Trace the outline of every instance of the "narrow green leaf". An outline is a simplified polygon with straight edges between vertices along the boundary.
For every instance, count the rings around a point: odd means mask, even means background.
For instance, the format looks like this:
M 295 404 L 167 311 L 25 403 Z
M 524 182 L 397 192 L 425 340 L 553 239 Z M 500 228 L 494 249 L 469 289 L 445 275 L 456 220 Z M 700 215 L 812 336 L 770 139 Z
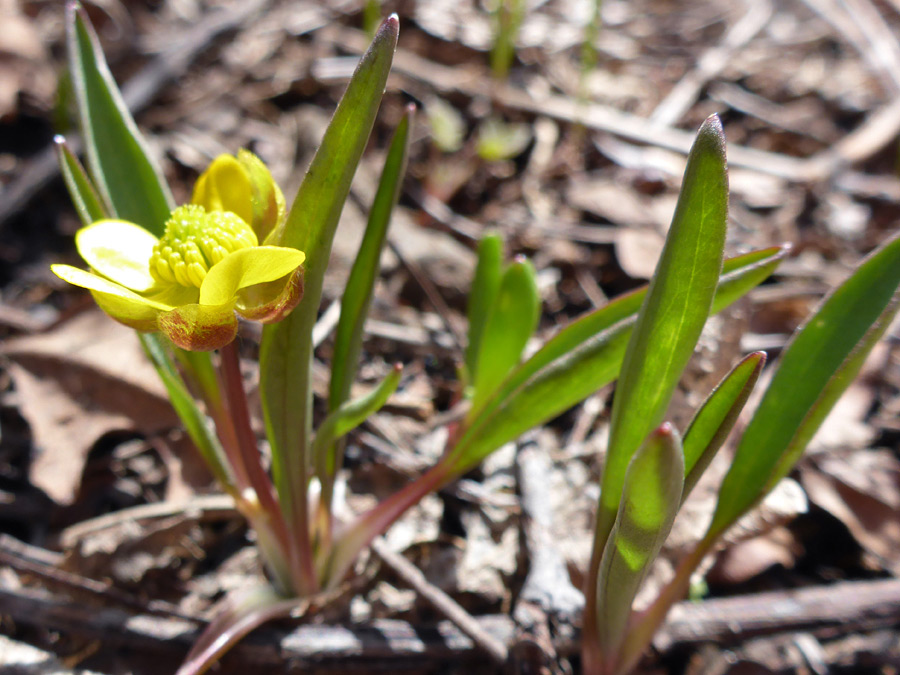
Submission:
M 550 364 L 621 321 L 629 322 L 633 327 L 637 313 L 645 299 L 647 290 L 646 286 L 618 297 L 601 308 L 587 313 L 562 329 L 524 363 L 512 372 L 494 399 L 496 405 Z M 790 247 L 786 245 L 758 250 L 725 261 L 713 304 L 712 312 L 722 311 L 766 279 L 789 253 Z M 598 384 L 596 388 L 603 386 L 611 380 Z
M 900 283 L 900 237 L 895 237 L 872 254 L 860 265 L 853 275 L 825 299 L 818 310 L 794 336 L 783 354 L 773 379 L 741 440 L 731 467 L 722 484 L 716 511 L 707 537 L 717 536 L 745 513 L 789 472 L 837 400 L 858 373 L 867 355 L 886 330 L 898 308 L 897 288 Z
M 477 417 L 466 424 L 449 456 L 462 473 L 472 468 L 493 451 L 528 430 L 551 419 L 611 382 L 618 376 L 626 347 L 636 320 L 636 314 L 647 292 L 645 287 L 617 298 L 605 306 L 582 317 L 563 329 L 522 365 L 515 369 Z M 788 253 L 788 247 L 777 247 L 749 253 L 724 262 L 727 273 L 721 277 L 713 306 L 719 312 L 767 278 Z
M 77 157 L 72 153 L 63 136 L 55 136 L 55 141 L 61 173 L 70 196 L 83 224 L 87 225 L 97 220 L 108 217 L 108 213 L 94 187 Z
M 719 120 L 713 115 L 701 126 L 689 157 L 679 198 L 663 251 L 640 312 L 625 355 L 613 403 L 607 458 L 603 473 L 596 534 L 603 543 L 613 523 L 621 495 L 625 472 L 632 457 L 648 434 L 662 422 L 673 392 L 692 353 L 711 309 L 722 266 L 727 216 L 728 193 L 724 138 Z
M 335 441 L 343 436 L 363 422 L 371 415 L 379 410 L 396 390 L 399 384 L 403 368 L 397 364 L 385 379 L 370 393 L 360 398 L 344 402 L 338 409 L 329 414 L 316 432 L 313 454 L 316 459 L 317 471 L 322 484 L 331 483 L 333 476 L 339 467 L 336 462 Z
M 336 332 L 333 356 L 329 400 L 329 410 L 334 411 L 347 399 L 356 371 L 363 338 L 363 326 L 368 313 L 374 287 L 380 268 L 380 260 L 392 212 L 398 198 L 406 168 L 411 121 L 415 108 L 410 105 L 398 124 L 388 151 L 378 188 L 370 211 L 367 226 L 342 297 L 340 317 Z
M 683 500 L 687 497 L 722 445 L 737 421 L 738 417 L 759 377 L 766 360 L 766 352 L 754 352 L 745 358 L 717 385 L 697 412 L 686 431 L 683 442 L 685 470 L 685 484 L 683 492 Z
M 633 321 L 622 321 L 581 344 L 575 349 L 552 362 L 499 401 L 497 396 L 464 430 L 446 458 L 460 474 L 473 468 L 492 452 L 529 429 L 550 419 L 571 407 L 617 377 L 633 325 Z
M 312 399 L 310 376 L 313 354 L 312 334 L 321 298 L 323 280 L 336 228 L 357 165 L 368 140 L 385 86 L 398 36 L 399 20 L 393 14 L 379 28 L 371 45 L 362 58 L 337 108 L 300 188 L 284 225 L 270 234 L 265 243 L 298 248 L 306 253 L 305 290 L 302 302 L 284 321 L 264 327 L 260 351 L 261 398 L 267 433 L 272 448 L 273 476 L 289 527 L 293 527 L 301 548 L 301 563 L 308 582 L 314 588 L 314 572 L 306 538 L 309 532 L 306 493 L 312 458 L 310 454 Z
M 488 312 L 480 338 L 476 369 L 473 382 L 474 391 L 470 415 L 475 415 L 502 383 L 511 370 L 519 363 L 526 344 L 536 329 L 540 316 L 540 299 L 534 267 L 527 259 L 519 258 L 509 265 L 503 274 L 493 305 Z
M 600 648 L 606 659 L 615 659 L 623 639 L 626 635 L 633 601 L 640 586 L 671 528 L 681 503 L 684 468 L 681 443 L 677 431 L 667 422 L 651 433 L 633 457 L 624 477 L 621 498 L 612 529 L 602 556 L 594 601 L 597 609 Z
M 114 215 L 140 225 L 158 236 L 162 236 L 165 223 L 175 203 L 148 151 L 145 142 L 124 102 L 107 65 L 98 41 L 85 14 L 76 2 L 69 2 L 66 17 L 69 67 L 77 102 L 88 167 L 101 195 Z
M 753 251 L 737 256 L 725 260 L 713 303 L 711 313 L 717 313 L 725 309 L 769 277 L 791 251 L 791 244 L 780 245 Z
M 98 41 L 84 12 L 77 2 L 69 2 L 66 9 L 67 48 L 71 82 L 77 103 L 79 120 L 90 177 L 85 172 L 78 161 L 64 145 L 59 145 L 62 173 L 81 218 L 93 220 L 111 215 L 132 221 L 160 237 L 174 203 L 168 187 L 157 168 L 108 68 Z M 141 334 L 141 341 L 169 394 L 173 406 L 194 442 L 217 478 L 227 487 L 231 482 L 222 460 L 218 441 L 178 372 L 161 336 Z M 198 386 L 209 391 L 217 390 L 217 385 L 208 378 L 213 369 L 208 353 L 185 353 L 177 348 L 174 353 L 186 363 L 188 374 L 198 380 Z
M 174 365 L 161 335 L 157 333 L 138 333 L 143 349 L 156 369 L 166 389 L 173 407 L 184 425 L 187 432 L 216 479 L 227 489 L 234 489 L 233 482 L 224 459 L 224 452 L 206 416 L 200 409 Z
M 498 234 L 492 233 L 483 237 L 479 243 L 477 263 L 468 299 L 468 341 L 465 357 L 467 385 L 471 384 L 477 373 L 478 354 L 485 323 L 490 309 L 494 304 L 500 285 L 503 257 L 503 240 Z

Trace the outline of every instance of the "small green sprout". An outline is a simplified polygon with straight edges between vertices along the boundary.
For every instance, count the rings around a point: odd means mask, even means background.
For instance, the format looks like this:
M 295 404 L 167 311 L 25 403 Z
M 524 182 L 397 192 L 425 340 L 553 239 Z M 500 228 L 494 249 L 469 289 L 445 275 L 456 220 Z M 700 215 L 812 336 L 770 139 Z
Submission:
M 530 127 L 525 124 L 509 123 L 497 117 L 490 117 L 479 125 L 476 151 L 480 158 L 488 162 L 495 162 L 512 159 L 521 154 L 531 141 L 532 135 Z

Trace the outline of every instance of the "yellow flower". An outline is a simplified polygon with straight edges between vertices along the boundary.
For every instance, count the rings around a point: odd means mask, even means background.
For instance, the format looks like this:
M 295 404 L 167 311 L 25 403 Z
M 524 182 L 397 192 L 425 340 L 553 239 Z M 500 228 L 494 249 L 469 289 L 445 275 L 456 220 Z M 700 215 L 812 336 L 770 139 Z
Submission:
M 52 271 L 66 282 L 89 289 L 102 310 L 120 322 L 142 331 L 161 331 L 178 346 L 190 350 L 212 350 L 223 346 L 235 338 L 238 323 L 235 314 L 266 323 L 280 320 L 296 306 L 302 296 L 302 269 L 305 253 L 292 248 L 259 245 L 260 239 L 277 225 L 284 216 L 284 199 L 262 162 L 248 152 L 237 157 L 219 156 L 199 179 L 194 192 L 194 203 L 176 208 L 167 222 L 162 240 L 136 224 L 116 219 L 101 220 L 85 227 L 76 234 L 76 248 L 90 267 L 90 272 L 66 265 L 52 265 Z

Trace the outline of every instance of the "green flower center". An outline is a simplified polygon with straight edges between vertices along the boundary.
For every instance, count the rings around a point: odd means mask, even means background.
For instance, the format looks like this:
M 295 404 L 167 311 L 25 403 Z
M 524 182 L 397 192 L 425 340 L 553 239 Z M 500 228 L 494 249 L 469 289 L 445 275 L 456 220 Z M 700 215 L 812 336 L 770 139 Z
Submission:
M 165 234 L 154 247 L 149 265 L 151 275 L 159 282 L 166 282 L 188 287 L 200 287 L 209 269 L 229 254 L 237 250 L 257 246 L 258 240 L 250 225 L 232 212 L 222 211 L 207 212 L 201 205 L 183 205 L 174 210 L 166 224 Z

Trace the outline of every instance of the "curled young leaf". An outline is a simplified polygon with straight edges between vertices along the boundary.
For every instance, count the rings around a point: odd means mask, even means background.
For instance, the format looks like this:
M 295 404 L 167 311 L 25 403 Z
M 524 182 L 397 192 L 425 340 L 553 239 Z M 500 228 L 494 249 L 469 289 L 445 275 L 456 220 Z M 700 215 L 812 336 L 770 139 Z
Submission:
M 650 434 L 634 456 L 626 472 L 621 499 L 613 526 L 601 559 L 594 600 L 596 604 L 598 635 L 584 638 L 591 641 L 596 637 L 600 653 L 607 662 L 614 662 L 627 631 L 633 600 L 645 576 L 668 534 L 681 503 L 684 469 L 682 448 L 678 432 L 667 422 Z

